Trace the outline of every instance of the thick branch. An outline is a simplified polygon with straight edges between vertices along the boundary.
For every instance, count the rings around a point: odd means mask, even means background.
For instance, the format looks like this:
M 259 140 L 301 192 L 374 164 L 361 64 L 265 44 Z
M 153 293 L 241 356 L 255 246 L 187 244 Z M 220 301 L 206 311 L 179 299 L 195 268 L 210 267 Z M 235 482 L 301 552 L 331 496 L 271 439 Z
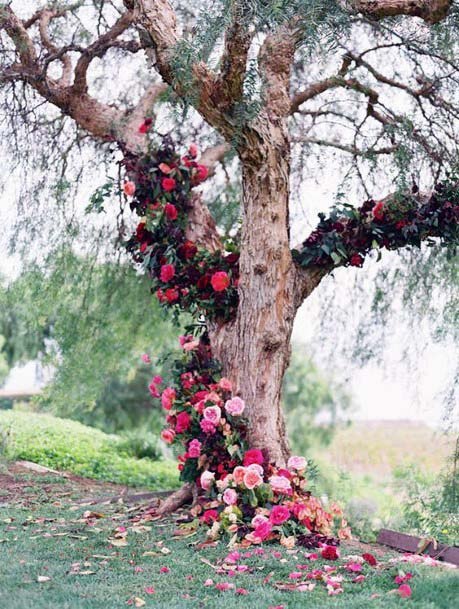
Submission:
M 353 11 L 361 13 L 367 17 L 378 20 L 387 17 L 402 15 L 419 17 L 429 23 L 434 24 L 439 22 L 446 18 L 452 5 L 452 0 L 346 0 L 344 4 L 348 8 Z

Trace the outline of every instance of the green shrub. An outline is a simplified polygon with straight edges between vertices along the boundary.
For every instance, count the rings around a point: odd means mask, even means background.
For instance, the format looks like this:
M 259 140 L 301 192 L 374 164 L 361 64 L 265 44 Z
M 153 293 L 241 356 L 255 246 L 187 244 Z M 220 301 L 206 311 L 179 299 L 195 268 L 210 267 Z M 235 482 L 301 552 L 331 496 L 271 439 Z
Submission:
M 126 440 L 116 435 L 108 435 L 101 431 L 67 419 L 62 419 L 45 414 L 11 411 L 2 411 L 0 415 L 0 431 L 8 438 L 4 451 L 6 458 L 28 460 L 58 470 L 64 470 L 86 477 L 134 486 L 143 486 L 157 490 L 174 488 L 178 486 L 178 479 L 176 465 L 169 461 L 153 461 L 149 459 L 131 456 L 136 452 L 126 444 Z

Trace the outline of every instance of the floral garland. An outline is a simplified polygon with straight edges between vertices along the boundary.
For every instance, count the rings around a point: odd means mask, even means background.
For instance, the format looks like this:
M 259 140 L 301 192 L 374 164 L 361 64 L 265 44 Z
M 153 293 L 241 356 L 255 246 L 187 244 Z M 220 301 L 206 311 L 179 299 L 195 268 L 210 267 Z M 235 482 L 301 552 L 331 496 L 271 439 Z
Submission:
M 238 263 L 239 255 L 232 242 L 225 243 L 227 251 L 212 253 L 199 247 L 185 236 L 188 214 L 191 207 L 192 188 L 205 180 L 209 169 L 196 161 L 198 153 L 196 146 L 191 145 L 187 154 L 181 158 L 175 151 L 172 141 L 165 137 L 161 146 L 142 157 L 126 152 L 123 163 L 129 178 L 123 185 L 123 191 L 130 199 L 130 207 L 142 219 L 126 245 L 135 262 L 140 263 L 152 278 L 152 289 L 163 306 L 187 311 L 193 314 L 205 313 L 207 319 L 219 318 L 228 319 L 235 313 L 238 301 L 237 287 L 239 276 Z
M 334 546 L 337 542 L 332 536 L 337 529 L 339 539 L 350 537 L 350 531 L 339 507 L 333 503 L 327 512 L 318 500 L 307 489 L 308 483 L 305 477 L 307 462 L 304 457 L 291 456 L 285 468 L 280 468 L 269 462 L 265 451 L 247 447 L 247 423 L 243 416 L 246 404 L 240 397 L 232 395 L 232 386 L 229 380 L 221 376 L 218 363 L 212 358 L 206 334 L 199 339 L 189 335 L 178 338 L 184 355 L 175 361 L 172 368 L 174 384 L 161 390 L 162 378 L 157 376 L 152 379 L 149 390 L 154 397 L 159 398 L 166 413 L 167 426 L 160 435 L 166 443 L 182 446 L 185 450 L 178 458 L 182 481 L 196 482 L 199 492 L 197 501 L 192 509 L 193 515 L 209 527 L 209 536 L 214 539 L 223 533 L 232 535 L 233 541 L 245 545 L 256 544 L 271 540 L 278 540 L 289 548 L 298 543 L 307 547 L 315 547 L 319 545 Z M 144 362 L 150 363 L 149 355 L 143 355 Z
M 233 536 L 234 540 L 248 545 L 278 538 L 285 545 L 292 545 L 297 541 L 309 547 L 327 543 L 331 548 L 336 542 L 331 536 L 339 524 L 339 538 L 346 538 L 350 533 L 339 507 L 332 506 L 332 512 L 325 511 L 320 502 L 307 489 L 305 474 L 307 463 L 303 457 L 290 457 L 286 468 L 279 468 L 269 462 L 263 450 L 249 448 L 247 441 L 247 423 L 243 416 L 245 404 L 241 397 L 233 396 L 231 382 L 221 376 L 220 364 L 212 358 L 208 337 L 205 332 L 199 338 L 189 335 L 179 337 L 184 356 L 174 362 L 172 368 L 174 384 L 161 390 L 162 378 L 154 375 L 149 387 L 152 396 L 160 399 L 166 414 L 167 426 L 161 434 L 165 443 L 183 446 L 185 450 L 178 458 L 181 480 L 196 483 L 199 493 L 193 509 L 194 516 L 209 527 L 210 536 L 215 537 L 224 532 Z M 211 254 L 186 238 L 185 233 L 193 188 L 208 176 L 207 168 L 197 162 L 198 151 L 193 144 L 182 158 L 175 152 L 171 139 L 165 138 L 159 148 L 141 157 L 126 152 L 123 163 L 128 177 L 123 186 L 123 192 L 130 200 L 130 206 L 142 219 L 126 245 L 134 260 L 145 268 L 152 280 L 152 290 L 163 305 L 189 311 L 196 316 L 204 313 L 207 319 L 232 317 L 237 307 L 238 263 L 239 255 L 232 244 L 222 253 Z M 150 358 L 145 353 L 143 360 L 149 364 Z
M 368 200 L 358 209 L 348 205 L 333 208 L 329 216 L 319 214 L 320 221 L 317 227 L 304 242 L 301 248 L 292 252 L 296 261 L 303 267 L 315 266 L 319 267 L 362 266 L 366 255 L 373 249 L 384 248 L 390 250 L 408 246 L 420 247 L 424 239 L 430 245 L 434 244 L 433 238 L 439 238 L 441 245 L 452 244 L 459 244 L 459 192 L 456 182 L 437 184 L 433 193 L 425 203 L 419 205 L 416 195 L 395 197 L 384 201 Z

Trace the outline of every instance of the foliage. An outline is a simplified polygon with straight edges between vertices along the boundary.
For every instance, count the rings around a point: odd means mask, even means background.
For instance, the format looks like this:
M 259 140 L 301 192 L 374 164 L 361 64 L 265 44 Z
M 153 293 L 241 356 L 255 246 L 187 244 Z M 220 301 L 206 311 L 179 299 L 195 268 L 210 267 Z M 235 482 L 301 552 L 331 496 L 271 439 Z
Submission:
M 283 382 L 282 402 L 286 416 L 288 433 L 293 452 L 297 454 L 309 454 L 311 446 L 327 445 L 332 438 L 338 416 L 344 413 L 349 406 L 350 402 L 349 398 L 345 392 L 323 376 L 311 360 L 300 351 L 298 347 L 293 346 L 292 357 Z
M 403 506 L 404 530 L 410 530 L 424 537 L 433 538 L 438 541 L 453 545 L 459 545 L 459 512 L 458 443 L 455 453 L 441 475 L 434 478 L 422 470 L 416 465 L 399 470 L 396 474 L 396 482 L 404 497 Z
M 65 470 L 86 477 L 136 486 L 143 486 L 155 489 L 169 489 L 178 485 L 178 479 L 175 472 L 175 465 L 169 462 L 136 458 L 129 443 L 118 436 L 106 434 L 73 421 L 57 418 L 50 415 L 15 411 L 2 411 L 0 415 L 0 429 L 8 434 L 5 450 L 5 456 L 10 459 L 18 459 L 29 460 L 54 469 Z
M 4 337 L 0 333 L 0 388 L 7 376 L 9 371 L 9 367 L 5 353 L 4 354 L 5 341 Z
M 94 257 L 81 257 L 64 248 L 58 255 L 50 257 L 44 267 L 31 266 L 8 286 L 0 290 L 0 332 L 6 336 L 5 350 L 10 365 L 38 358 L 55 369 L 55 376 L 39 398 L 39 406 L 112 432 L 151 422 L 153 429 L 159 427 L 146 392 L 149 380 L 146 368 L 141 364 L 140 355 L 147 347 L 159 357 L 170 344 L 170 324 L 163 320 L 160 309 L 151 301 L 146 278 L 136 273 L 129 265 L 101 263 Z

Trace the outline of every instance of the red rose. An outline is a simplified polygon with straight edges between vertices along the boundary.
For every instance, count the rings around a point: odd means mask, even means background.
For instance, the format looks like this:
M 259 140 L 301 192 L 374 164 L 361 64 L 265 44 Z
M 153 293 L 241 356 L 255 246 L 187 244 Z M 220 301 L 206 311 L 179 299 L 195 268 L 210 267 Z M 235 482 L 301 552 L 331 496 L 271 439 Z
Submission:
M 160 277 L 161 281 L 166 283 L 168 282 L 174 277 L 175 273 L 175 267 L 171 264 L 167 264 L 162 266 L 161 265 L 160 273 Z
M 280 505 L 275 505 L 272 509 L 269 518 L 273 525 L 279 525 L 283 524 L 287 520 L 288 520 L 290 516 L 290 512 L 288 508 L 284 506 Z
M 176 208 L 173 204 L 167 203 L 165 206 L 164 211 L 167 218 L 172 221 L 177 219 L 178 215 L 178 213 Z
M 369 565 L 374 566 L 378 565 L 377 564 L 377 561 L 375 557 L 372 554 L 368 553 L 364 553 L 363 555 L 362 553 L 362 557 Z
M 209 525 L 218 519 L 219 515 L 217 511 L 217 510 L 212 509 L 210 510 L 206 510 L 200 519 L 202 521 Z
M 327 545 L 322 549 L 321 554 L 322 558 L 329 560 L 337 560 L 339 557 L 338 551 L 336 547 Z
M 211 284 L 214 290 L 218 292 L 223 291 L 230 285 L 230 279 L 227 273 L 223 271 L 217 271 L 212 275 L 211 280 Z
M 364 259 L 360 254 L 353 254 L 351 258 L 350 259 L 350 264 L 351 266 L 360 267 L 363 265 Z
M 162 179 L 161 184 L 163 189 L 167 192 L 174 190 L 176 186 L 176 182 L 174 178 L 169 178 L 167 177 Z
M 243 460 L 243 465 L 247 467 L 248 466 L 255 463 L 256 464 L 263 465 L 264 459 L 262 451 L 258 449 L 250 449 L 245 452 Z
M 189 260 L 193 258 L 196 254 L 197 252 L 197 248 L 195 244 L 191 241 L 190 240 L 186 240 L 178 249 L 178 255 L 182 258 Z
M 171 304 L 177 301 L 179 297 L 179 295 L 178 291 L 174 288 L 170 288 L 166 290 L 164 295 L 167 302 Z
M 196 170 L 196 178 L 200 181 L 204 181 L 208 176 L 209 172 L 208 168 L 204 165 L 198 164 Z
M 178 434 L 182 433 L 187 430 L 190 426 L 191 422 L 191 419 L 188 413 L 183 411 L 178 414 L 176 420 L 176 426 L 175 430 Z
M 286 469 L 279 469 L 277 473 L 277 475 L 290 479 L 292 478 L 292 475 L 290 471 Z
M 384 219 L 384 203 L 382 202 L 378 202 L 373 208 L 372 212 L 375 219 L 380 221 Z
M 152 124 L 152 118 L 146 118 L 143 123 L 139 126 L 139 133 L 140 133 L 144 134 L 148 132 Z

